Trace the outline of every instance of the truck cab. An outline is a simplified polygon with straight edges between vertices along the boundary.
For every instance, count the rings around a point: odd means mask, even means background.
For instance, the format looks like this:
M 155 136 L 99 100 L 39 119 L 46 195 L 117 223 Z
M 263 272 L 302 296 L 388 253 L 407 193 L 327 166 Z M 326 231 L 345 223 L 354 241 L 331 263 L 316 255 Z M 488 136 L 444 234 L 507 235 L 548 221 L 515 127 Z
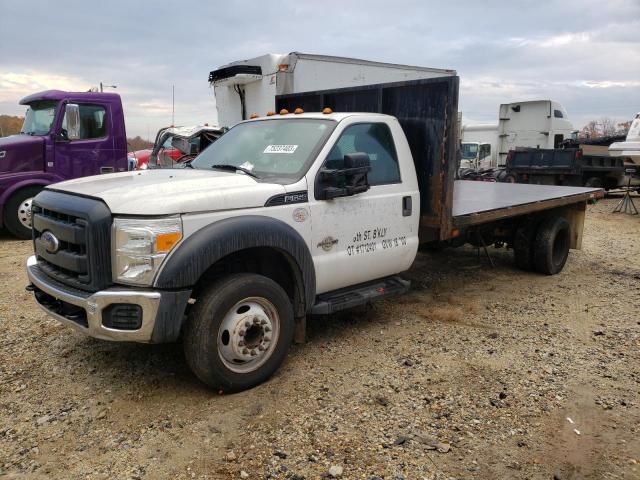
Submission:
M 365 290 L 373 295 L 407 288 L 401 281 L 380 281 L 410 268 L 418 248 L 420 194 L 411 152 L 398 119 L 387 115 L 360 113 L 305 113 L 273 116 L 238 123 L 184 168 L 143 170 L 67 181 L 45 190 L 34 201 L 35 256 L 29 260 L 28 272 L 39 304 L 61 321 L 97 338 L 157 343 L 176 340 L 182 330 L 184 313 L 190 308 L 222 308 L 227 313 L 213 316 L 223 322 L 220 332 L 206 338 L 219 344 L 210 360 L 222 364 L 212 379 L 196 360 L 201 334 L 187 330 L 185 341 L 194 348 L 190 364 L 209 385 L 220 381 L 225 390 L 245 387 L 263 376 L 283 355 L 281 342 L 290 343 L 295 321 L 310 312 L 330 313 L 332 300 L 322 295 L 356 285 L 379 281 Z M 161 193 L 163 201 L 150 203 L 142 201 Z M 234 305 L 211 306 L 221 298 Z
M 224 133 L 225 129 L 214 126 L 204 125 L 188 126 L 168 127 L 160 129 L 157 134 L 152 148 L 129 153 L 129 158 L 135 169 L 143 170 L 149 168 L 173 168 L 176 164 L 193 159 L 198 154 Z
M 498 129 L 498 165 L 504 167 L 509 151 L 521 147 L 548 149 L 555 149 L 560 148 L 564 140 L 571 138 L 575 130 L 568 118 L 567 112 L 560 103 L 552 100 L 534 100 L 500 105 Z
M 68 92 L 50 90 L 27 96 L 21 100 L 20 104 L 27 106 L 24 123 L 20 134 L 0 139 L 0 227 L 4 227 L 19 238 L 31 238 L 31 199 L 47 185 L 74 178 L 105 173 L 127 171 L 126 138 L 122 106 L 119 95 L 108 93 L 84 92 Z
M 461 142 L 461 152 L 460 169 L 486 170 L 495 166 L 493 160 L 492 149 L 490 143 L 472 142 Z

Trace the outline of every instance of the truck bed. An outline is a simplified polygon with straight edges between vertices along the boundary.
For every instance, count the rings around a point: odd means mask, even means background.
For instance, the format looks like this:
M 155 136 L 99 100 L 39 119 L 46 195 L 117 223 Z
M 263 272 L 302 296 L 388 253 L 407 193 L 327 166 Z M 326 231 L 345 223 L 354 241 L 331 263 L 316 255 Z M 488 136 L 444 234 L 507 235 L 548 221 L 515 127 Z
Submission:
M 501 183 L 457 180 L 454 184 L 453 201 L 453 223 L 455 227 L 463 227 L 534 212 L 551 208 L 564 206 L 603 197 L 605 191 L 595 188 Z

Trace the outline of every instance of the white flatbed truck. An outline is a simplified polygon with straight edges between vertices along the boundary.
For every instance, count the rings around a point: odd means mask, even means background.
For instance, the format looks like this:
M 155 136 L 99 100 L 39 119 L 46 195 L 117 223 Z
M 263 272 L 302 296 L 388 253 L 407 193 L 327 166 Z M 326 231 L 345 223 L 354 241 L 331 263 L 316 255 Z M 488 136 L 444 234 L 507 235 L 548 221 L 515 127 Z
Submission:
M 170 342 L 182 337 L 186 358 L 193 372 L 209 387 L 227 392 L 250 388 L 266 380 L 282 363 L 293 337 L 303 338 L 307 314 L 327 314 L 409 289 L 409 282 L 398 275 L 411 267 L 421 243 L 436 241 L 506 243 L 514 248 L 518 266 L 551 275 L 563 269 L 570 248 L 580 248 L 586 203 L 604 193 L 597 189 L 455 181 L 458 77 L 446 77 L 282 96 L 275 100 L 279 108 L 317 110 L 332 106 L 336 113 L 285 113 L 244 121 L 232 128 L 182 169 L 138 171 L 84 178 L 49 186 L 34 199 L 34 255 L 27 260 L 28 286 L 41 308 L 58 320 L 90 336 L 106 340 L 155 343 Z M 163 201 L 146 202 L 151 196 Z

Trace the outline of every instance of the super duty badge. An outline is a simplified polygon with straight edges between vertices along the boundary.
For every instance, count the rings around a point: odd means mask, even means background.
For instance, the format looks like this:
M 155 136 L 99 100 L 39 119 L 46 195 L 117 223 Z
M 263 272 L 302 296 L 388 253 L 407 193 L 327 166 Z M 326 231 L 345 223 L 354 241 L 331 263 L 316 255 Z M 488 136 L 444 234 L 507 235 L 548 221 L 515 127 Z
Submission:
M 308 191 L 299 191 L 297 192 L 293 192 L 282 194 L 276 195 L 268 199 L 264 206 L 275 206 L 288 204 L 299 203 L 304 203 L 308 202 Z

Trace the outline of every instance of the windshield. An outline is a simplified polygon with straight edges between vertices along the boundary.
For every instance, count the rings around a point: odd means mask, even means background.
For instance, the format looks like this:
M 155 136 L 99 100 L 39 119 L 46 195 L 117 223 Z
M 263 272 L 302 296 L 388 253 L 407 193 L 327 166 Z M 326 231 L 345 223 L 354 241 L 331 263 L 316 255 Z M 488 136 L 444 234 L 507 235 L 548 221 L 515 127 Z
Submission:
M 333 120 L 313 119 L 274 119 L 237 124 L 195 158 L 191 164 L 194 168 L 209 169 L 217 165 L 233 166 L 248 170 L 259 178 L 278 183 L 291 183 L 301 178 L 306 172 L 310 164 L 336 125 Z
M 51 129 L 55 114 L 55 112 L 58 102 L 56 101 L 41 101 L 31 103 L 26 113 L 24 123 L 20 133 L 32 135 L 46 135 Z
M 474 143 L 462 143 L 461 148 L 462 159 L 474 159 L 477 157 L 478 149 L 478 144 Z

